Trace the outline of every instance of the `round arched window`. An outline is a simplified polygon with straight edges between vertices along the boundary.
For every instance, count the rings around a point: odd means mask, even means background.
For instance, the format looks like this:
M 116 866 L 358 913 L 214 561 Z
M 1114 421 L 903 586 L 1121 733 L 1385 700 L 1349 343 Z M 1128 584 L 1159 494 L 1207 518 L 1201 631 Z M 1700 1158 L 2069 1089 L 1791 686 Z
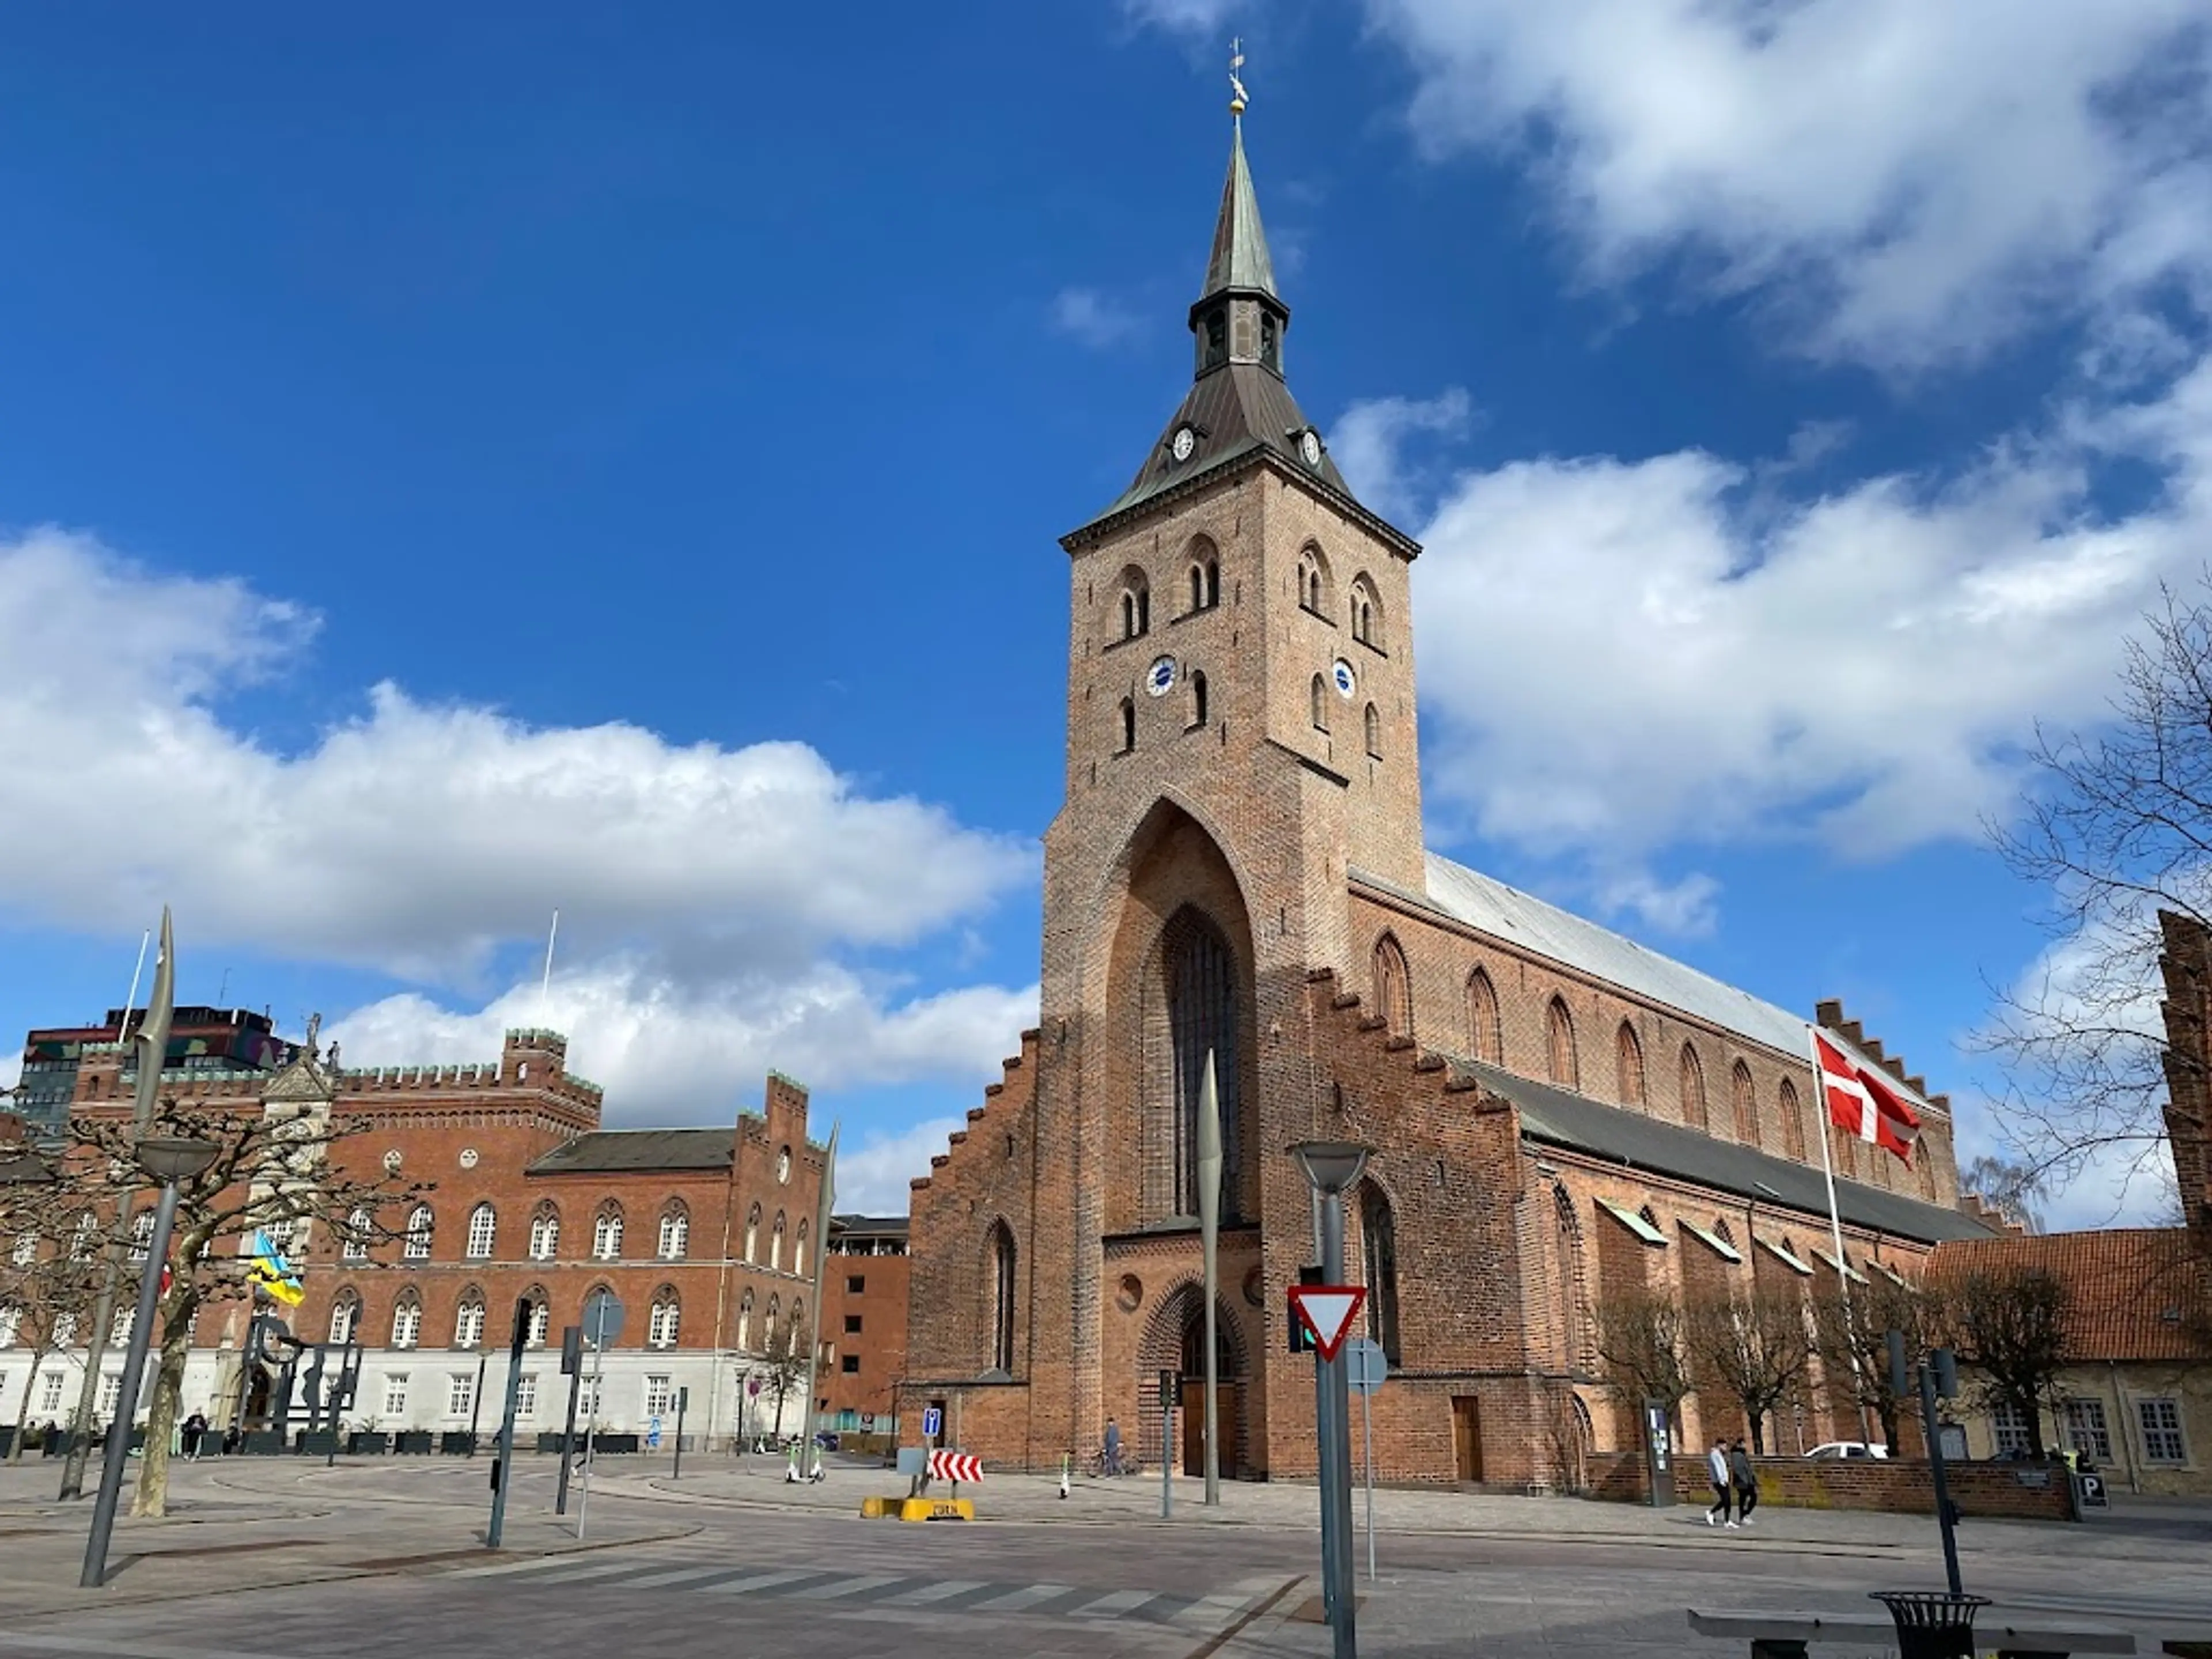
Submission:
M 790 1176 L 792 1160 L 790 1149 L 787 1146 L 779 1152 L 776 1170 L 776 1178 L 780 1183 L 787 1183 Z

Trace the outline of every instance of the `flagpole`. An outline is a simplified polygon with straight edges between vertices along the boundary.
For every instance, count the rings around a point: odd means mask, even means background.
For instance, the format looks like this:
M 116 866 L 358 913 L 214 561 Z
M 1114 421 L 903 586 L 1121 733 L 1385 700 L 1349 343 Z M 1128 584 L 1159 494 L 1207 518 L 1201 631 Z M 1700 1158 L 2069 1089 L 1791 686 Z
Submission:
M 1847 1346 L 1850 1353 L 1854 1381 L 1854 1395 L 1863 1443 L 1870 1444 L 1870 1427 L 1863 1386 L 1863 1375 L 1856 1343 L 1856 1323 L 1850 1299 L 1849 1271 L 1844 1246 L 1830 1143 L 1833 1118 L 1829 1099 L 1826 1069 L 1821 1063 L 1817 1026 L 1808 1025 L 1814 1085 L 1819 1102 L 1818 1126 L 1823 1174 L 1832 1232 L 1832 1243 L 1838 1275 Z M 1871 1100 L 1865 1101 L 1863 1109 L 1871 1113 L 1875 1109 Z

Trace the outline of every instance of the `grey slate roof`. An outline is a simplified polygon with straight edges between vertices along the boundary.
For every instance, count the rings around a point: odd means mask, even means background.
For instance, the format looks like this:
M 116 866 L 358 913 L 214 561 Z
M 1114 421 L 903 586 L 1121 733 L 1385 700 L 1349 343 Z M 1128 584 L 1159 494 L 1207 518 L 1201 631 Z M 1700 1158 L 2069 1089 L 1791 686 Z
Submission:
M 1276 296 L 1272 263 L 1242 142 L 1240 124 L 1236 127 L 1230 170 L 1224 186 L 1202 295 L 1212 295 L 1231 289 L 1261 291 Z
M 1641 1169 L 1711 1186 L 1755 1202 L 1787 1206 L 1825 1224 L 1827 1209 L 1822 1172 L 1792 1161 L 1643 1115 L 1479 1061 L 1449 1056 L 1451 1066 L 1519 1107 L 1523 1137 Z M 1839 1178 L 1835 1182 L 1839 1215 L 1856 1225 L 1926 1243 L 1991 1237 L 1990 1229 L 1960 1212 Z
M 1201 374 L 1165 427 L 1131 486 L 1098 516 L 1103 520 L 1121 514 L 1172 488 L 1200 478 L 1261 450 L 1270 450 L 1351 502 L 1351 491 L 1326 449 L 1318 469 L 1309 468 L 1297 453 L 1297 438 L 1310 425 L 1285 383 L 1273 370 L 1237 361 Z M 1169 445 L 1174 433 L 1186 423 L 1194 428 L 1198 441 L 1189 459 L 1177 462 Z
M 529 1166 L 528 1174 L 541 1175 L 672 1170 L 718 1170 L 729 1169 L 734 1157 L 734 1127 L 601 1131 L 586 1134 L 541 1157 Z

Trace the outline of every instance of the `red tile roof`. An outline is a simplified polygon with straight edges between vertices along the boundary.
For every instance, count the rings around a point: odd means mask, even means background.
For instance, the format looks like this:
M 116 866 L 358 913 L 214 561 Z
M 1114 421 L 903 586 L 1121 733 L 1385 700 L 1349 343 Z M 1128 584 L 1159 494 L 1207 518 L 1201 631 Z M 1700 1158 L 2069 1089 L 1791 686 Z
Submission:
M 2122 1229 L 1940 1243 L 1927 1270 L 1929 1280 L 1954 1279 L 1971 1273 L 2042 1267 L 2052 1273 L 2069 1289 L 2067 1355 L 2073 1361 L 2160 1361 L 2212 1359 L 2212 1263 L 2208 1263 L 2204 1241 L 2195 1241 L 2182 1229 Z

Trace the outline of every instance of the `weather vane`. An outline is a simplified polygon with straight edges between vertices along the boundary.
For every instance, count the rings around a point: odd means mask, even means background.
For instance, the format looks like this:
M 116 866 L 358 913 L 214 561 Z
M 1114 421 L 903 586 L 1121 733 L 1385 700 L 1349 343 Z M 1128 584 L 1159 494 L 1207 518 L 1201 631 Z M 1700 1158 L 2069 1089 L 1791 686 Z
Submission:
M 1233 38 L 1229 79 L 1233 91 L 1230 108 L 1233 117 L 1241 117 L 1247 106 L 1248 94 L 1237 74 L 1245 62 L 1241 48 L 1241 38 Z

